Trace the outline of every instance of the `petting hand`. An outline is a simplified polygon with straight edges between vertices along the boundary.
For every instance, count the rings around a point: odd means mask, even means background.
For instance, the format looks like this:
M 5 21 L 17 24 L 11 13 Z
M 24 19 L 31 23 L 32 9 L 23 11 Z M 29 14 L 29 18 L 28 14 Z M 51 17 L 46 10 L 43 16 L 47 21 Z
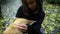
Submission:
M 27 25 L 25 24 L 20 24 L 16 27 L 23 32 L 26 32 L 27 30 Z

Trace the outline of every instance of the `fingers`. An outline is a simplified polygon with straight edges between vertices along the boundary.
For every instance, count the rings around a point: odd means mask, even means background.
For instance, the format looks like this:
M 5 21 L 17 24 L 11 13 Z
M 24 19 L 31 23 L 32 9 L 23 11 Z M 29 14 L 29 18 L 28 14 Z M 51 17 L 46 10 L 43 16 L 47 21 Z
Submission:
M 27 25 L 23 24 L 19 24 L 18 27 L 21 28 L 27 28 Z
M 18 26 L 16 27 L 23 30 L 28 28 L 24 26 L 22 26 L 24 27 L 20 26 Z
M 25 32 L 27 31 L 27 25 L 23 24 L 19 24 L 17 27 L 20 31 Z

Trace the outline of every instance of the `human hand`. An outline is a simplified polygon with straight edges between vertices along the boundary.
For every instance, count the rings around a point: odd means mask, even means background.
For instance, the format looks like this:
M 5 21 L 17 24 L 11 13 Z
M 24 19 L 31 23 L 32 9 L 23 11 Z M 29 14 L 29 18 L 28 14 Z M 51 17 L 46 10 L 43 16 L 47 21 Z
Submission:
M 27 31 L 27 25 L 25 24 L 19 24 L 17 27 L 20 31 L 25 32 Z

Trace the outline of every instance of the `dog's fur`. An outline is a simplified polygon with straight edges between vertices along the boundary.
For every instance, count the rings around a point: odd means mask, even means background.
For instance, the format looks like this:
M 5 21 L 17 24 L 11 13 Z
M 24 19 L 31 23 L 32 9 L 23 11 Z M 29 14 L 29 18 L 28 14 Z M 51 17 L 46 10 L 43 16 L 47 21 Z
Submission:
M 17 27 L 18 24 L 22 23 L 31 25 L 33 22 L 33 20 L 29 20 L 24 18 L 18 18 L 20 19 L 16 19 L 14 23 L 10 24 L 7 29 L 2 33 L 7 34 L 23 34 Z

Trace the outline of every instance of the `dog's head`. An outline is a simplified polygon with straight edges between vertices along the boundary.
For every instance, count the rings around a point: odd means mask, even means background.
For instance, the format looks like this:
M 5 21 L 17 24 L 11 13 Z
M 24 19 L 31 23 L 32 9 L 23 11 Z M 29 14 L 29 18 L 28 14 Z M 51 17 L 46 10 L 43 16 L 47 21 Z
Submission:
M 13 23 L 17 24 L 20 23 L 18 24 L 22 23 L 29 24 L 29 25 L 33 24 L 34 21 L 33 20 L 29 20 L 24 18 L 20 18 L 16 19 L 17 20 Z

